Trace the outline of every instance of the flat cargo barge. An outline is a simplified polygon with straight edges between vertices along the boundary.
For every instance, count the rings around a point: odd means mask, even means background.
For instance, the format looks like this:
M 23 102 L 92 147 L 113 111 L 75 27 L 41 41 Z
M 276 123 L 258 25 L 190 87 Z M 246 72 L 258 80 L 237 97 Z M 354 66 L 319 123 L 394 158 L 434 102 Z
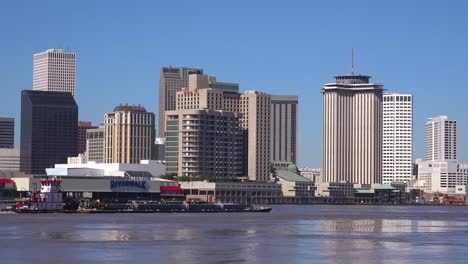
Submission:
M 180 205 L 152 204 L 154 205 L 140 205 L 135 207 L 131 205 L 108 206 L 101 209 L 88 209 L 68 210 L 64 209 L 60 210 L 49 210 L 27 209 L 10 209 L 2 210 L 2 212 L 25 214 L 61 213 L 64 214 L 120 214 L 125 213 L 129 214 L 168 213 L 266 213 L 271 212 L 272 208 L 270 207 L 255 207 L 248 205 L 233 205 L 229 204 L 225 205 L 212 204 Z

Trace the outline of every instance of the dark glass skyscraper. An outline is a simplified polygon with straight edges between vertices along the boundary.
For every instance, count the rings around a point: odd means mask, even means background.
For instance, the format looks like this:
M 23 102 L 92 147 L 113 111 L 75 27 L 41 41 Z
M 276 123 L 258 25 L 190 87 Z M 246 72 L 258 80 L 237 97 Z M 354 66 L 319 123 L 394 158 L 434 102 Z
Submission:
M 54 167 L 54 164 L 63 163 L 67 163 L 67 157 L 77 156 L 77 136 L 78 114 L 78 107 L 71 93 L 63 92 L 54 92 L 25 90 L 22 91 L 21 112 L 21 151 L 20 149 L 21 161 L 20 168 L 22 172 L 29 174 L 44 174 L 46 168 Z

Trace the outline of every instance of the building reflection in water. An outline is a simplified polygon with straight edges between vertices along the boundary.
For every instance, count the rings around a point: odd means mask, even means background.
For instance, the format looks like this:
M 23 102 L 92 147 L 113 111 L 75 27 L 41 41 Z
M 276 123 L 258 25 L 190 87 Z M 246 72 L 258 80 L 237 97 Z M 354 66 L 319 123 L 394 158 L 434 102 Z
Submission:
M 410 236 L 415 233 L 447 232 L 450 228 L 447 221 L 432 221 L 418 220 L 396 219 L 341 219 L 337 220 L 320 220 L 321 233 L 325 236 L 321 245 L 321 254 L 323 259 L 331 259 L 338 262 L 343 261 L 347 263 L 379 263 L 397 261 L 400 263 L 407 263 L 411 255 L 419 254 L 417 246 L 426 245 L 431 241 L 419 241 L 416 245 Z M 430 247 L 433 254 L 448 254 L 450 248 L 440 244 L 435 247 Z

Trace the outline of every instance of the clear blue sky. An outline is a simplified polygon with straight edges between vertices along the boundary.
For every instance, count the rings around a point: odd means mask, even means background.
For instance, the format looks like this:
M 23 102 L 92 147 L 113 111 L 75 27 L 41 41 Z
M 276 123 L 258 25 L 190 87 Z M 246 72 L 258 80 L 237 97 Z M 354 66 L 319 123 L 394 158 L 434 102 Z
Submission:
M 350 51 L 354 46 L 356 72 L 372 75 L 375 82 L 383 83 L 388 91 L 415 94 L 415 158 L 424 156 L 424 122 L 429 117 L 443 114 L 459 121 L 459 160 L 468 161 L 468 81 L 468 4 L 464 1 L 340 1 L 201 1 L 68 1 L 5 1 L 0 4 L 0 115 L 16 117 L 16 145 L 19 145 L 20 90 L 32 88 L 32 55 L 49 48 L 64 48 L 77 53 L 77 98 L 80 120 L 98 122 L 102 121 L 104 113 L 120 103 L 143 104 L 149 110 L 157 113 L 159 67 L 170 65 L 201 67 L 222 81 L 239 82 L 241 90 L 254 89 L 276 94 L 295 94 L 300 96 L 300 122 L 299 126 L 300 156 L 299 165 L 319 167 L 321 163 L 321 84 L 334 81 L 333 75 L 351 72 Z

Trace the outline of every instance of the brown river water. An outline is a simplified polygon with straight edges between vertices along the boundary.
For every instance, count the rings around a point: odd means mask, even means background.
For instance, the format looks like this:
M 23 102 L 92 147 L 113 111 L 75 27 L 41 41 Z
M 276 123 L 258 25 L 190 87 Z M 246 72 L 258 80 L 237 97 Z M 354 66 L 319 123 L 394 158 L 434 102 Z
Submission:
M 125 214 L 91 215 L 50 214 L 32 215 L 0 214 L 0 263 L 187 263 L 378 263 L 468 263 L 468 207 L 390 206 L 332 206 L 318 205 L 308 206 L 291 205 L 287 206 L 273 206 L 272 213 L 158 214 Z

